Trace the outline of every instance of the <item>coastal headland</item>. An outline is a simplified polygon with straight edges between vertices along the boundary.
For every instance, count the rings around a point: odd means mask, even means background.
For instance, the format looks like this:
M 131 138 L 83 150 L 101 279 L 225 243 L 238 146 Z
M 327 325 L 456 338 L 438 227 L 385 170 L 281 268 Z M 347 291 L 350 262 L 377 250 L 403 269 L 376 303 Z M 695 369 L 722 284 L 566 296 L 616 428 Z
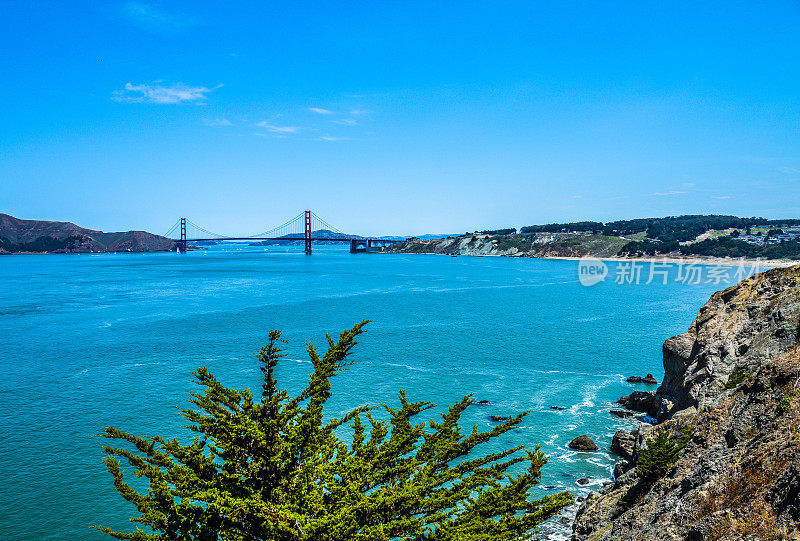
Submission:
M 468 233 L 436 239 L 411 239 L 387 248 L 386 252 L 478 256 L 531 257 L 536 258 L 626 260 L 688 262 L 728 265 L 755 263 L 772 267 L 792 265 L 800 260 L 800 228 L 796 219 L 774 220 L 712 215 L 640 219 L 606 223 L 586 222 L 526 226 L 518 230 L 512 228 Z
M 800 265 L 763 272 L 713 295 L 686 333 L 666 340 L 663 347 L 664 379 L 656 391 L 636 391 L 620 399 L 620 404 L 630 410 L 644 412 L 658 424 L 643 424 L 630 432 L 620 430 L 615 434 L 610 451 L 620 457 L 614 471 L 614 479 L 601 489 L 590 493 L 579 509 L 573 528 L 572 541 L 647 539 L 673 540 L 794 539 L 799 538 L 800 500 L 800 434 L 797 429 L 800 412 Z

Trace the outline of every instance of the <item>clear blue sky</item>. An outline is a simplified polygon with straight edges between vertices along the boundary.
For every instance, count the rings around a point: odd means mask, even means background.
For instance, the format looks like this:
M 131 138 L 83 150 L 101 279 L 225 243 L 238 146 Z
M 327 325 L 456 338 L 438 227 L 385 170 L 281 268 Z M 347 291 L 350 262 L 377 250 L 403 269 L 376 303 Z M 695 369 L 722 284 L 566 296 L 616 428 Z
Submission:
M 262 231 L 309 207 L 344 231 L 367 234 L 446 232 L 584 219 L 612 219 L 687 213 L 723 213 L 777 217 L 800 217 L 800 2 L 531 2 L 266 2 L 141 1 L 71 2 L 5 2 L 0 23 L 0 210 L 24 218 L 70 220 L 87 227 L 109 230 L 145 229 L 162 234 L 182 215 L 211 230 L 234 234 Z

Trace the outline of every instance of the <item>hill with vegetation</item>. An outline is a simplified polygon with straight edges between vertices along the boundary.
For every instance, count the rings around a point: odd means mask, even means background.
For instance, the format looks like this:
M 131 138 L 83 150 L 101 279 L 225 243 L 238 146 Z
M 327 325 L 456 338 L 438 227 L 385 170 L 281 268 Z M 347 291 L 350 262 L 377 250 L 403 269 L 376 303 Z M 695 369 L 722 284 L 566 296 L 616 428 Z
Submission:
M 637 257 L 650 256 L 785 259 L 800 259 L 800 219 L 771 220 L 757 217 L 745 218 L 722 215 L 684 215 L 664 218 L 647 218 L 606 222 L 588 221 L 534 225 L 522 227 L 480 231 L 434 240 L 413 239 L 395 246 L 388 251 L 461 255 L 493 255 L 543 257 Z
M 355 238 L 359 239 L 364 238 L 357 235 L 352 235 L 333 231 L 325 229 L 311 231 L 312 238 L 319 239 L 330 239 L 330 244 L 348 244 L 351 238 Z M 287 245 L 302 245 L 304 242 L 304 233 L 290 233 L 278 239 L 273 239 L 249 243 L 250 246 L 264 246 Z
M 133 252 L 164 251 L 175 250 L 175 243 L 170 239 L 143 231 L 105 232 L 84 228 L 70 222 L 26 220 L 0 213 L 0 254 L 29 253 L 79 253 L 124 251 Z

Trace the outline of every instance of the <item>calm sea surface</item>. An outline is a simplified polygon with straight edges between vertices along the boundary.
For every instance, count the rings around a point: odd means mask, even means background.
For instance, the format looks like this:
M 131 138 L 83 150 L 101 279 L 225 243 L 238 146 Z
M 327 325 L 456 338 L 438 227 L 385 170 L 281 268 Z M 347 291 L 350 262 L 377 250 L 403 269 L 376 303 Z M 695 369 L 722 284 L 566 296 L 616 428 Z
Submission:
M 531 259 L 349 254 L 345 247 L 318 247 L 310 258 L 293 249 L 227 246 L 189 253 L 22 256 L 0 257 L 0 502 L 0 537 L 6 541 L 51 539 L 88 540 L 108 538 L 89 527 L 98 524 L 127 530 L 135 510 L 117 495 L 101 460 L 101 439 L 92 437 L 109 424 L 141 434 L 184 435 L 175 406 L 187 406 L 187 393 L 196 389 L 189 372 L 205 365 L 228 386 L 257 388 L 260 374 L 252 353 L 265 343 L 269 329 L 283 329 L 289 353 L 278 374 L 289 391 L 300 390 L 311 368 L 303 353 L 306 340 L 323 345 L 326 332 L 336 333 L 365 318 L 373 320 L 355 353 L 358 364 L 337 378 L 327 413 L 335 416 L 360 404 L 397 403 L 397 391 L 404 388 L 410 398 L 448 405 L 469 392 L 493 405 L 470 407 L 461 426 L 491 428 L 488 416 L 531 410 L 522 427 L 486 451 L 519 443 L 540 444 L 551 459 L 544 472 L 540 494 L 566 488 L 579 495 L 609 479 L 615 459 L 607 453 L 615 430 L 636 424 L 608 415 L 616 399 L 639 387 L 623 381 L 628 374 L 663 376 L 660 347 L 665 338 L 685 331 L 711 293 L 725 285 L 675 283 L 673 267 L 668 284 L 615 285 L 615 264 L 609 263 L 611 278 L 590 288 L 579 285 L 576 262 Z M 567 448 L 568 441 L 586 433 L 602 448 L 598 453 L 577 453 Z M 586 488 L 575 484 L 580 476 L 592 479 Z

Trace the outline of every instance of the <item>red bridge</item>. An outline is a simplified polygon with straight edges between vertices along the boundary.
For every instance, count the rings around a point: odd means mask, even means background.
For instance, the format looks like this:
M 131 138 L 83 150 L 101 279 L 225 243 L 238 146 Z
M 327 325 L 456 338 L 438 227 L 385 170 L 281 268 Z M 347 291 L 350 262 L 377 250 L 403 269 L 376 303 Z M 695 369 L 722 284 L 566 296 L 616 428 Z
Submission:
M 368 252 L 375 248 L 403 241 L 396 239 L 370 238 L 343 233 L 319 217 L 311 211 L 307 210 L 281 225 L 268 231 L 252 235 L 225 235 L 211 232 L 197 225 L 185 218 L 180 218 L 164 236 L 175 241 L 180 252 L 185 253 L 190 243 L 222 241 L 254 240 L 263 241 L 304 241 L 304 250 L 306 254 L 312 254 L 312 242 L 335 242 L 350 241 L 350 253 Z M 179 231 L 179 237 L 174 237 Z

